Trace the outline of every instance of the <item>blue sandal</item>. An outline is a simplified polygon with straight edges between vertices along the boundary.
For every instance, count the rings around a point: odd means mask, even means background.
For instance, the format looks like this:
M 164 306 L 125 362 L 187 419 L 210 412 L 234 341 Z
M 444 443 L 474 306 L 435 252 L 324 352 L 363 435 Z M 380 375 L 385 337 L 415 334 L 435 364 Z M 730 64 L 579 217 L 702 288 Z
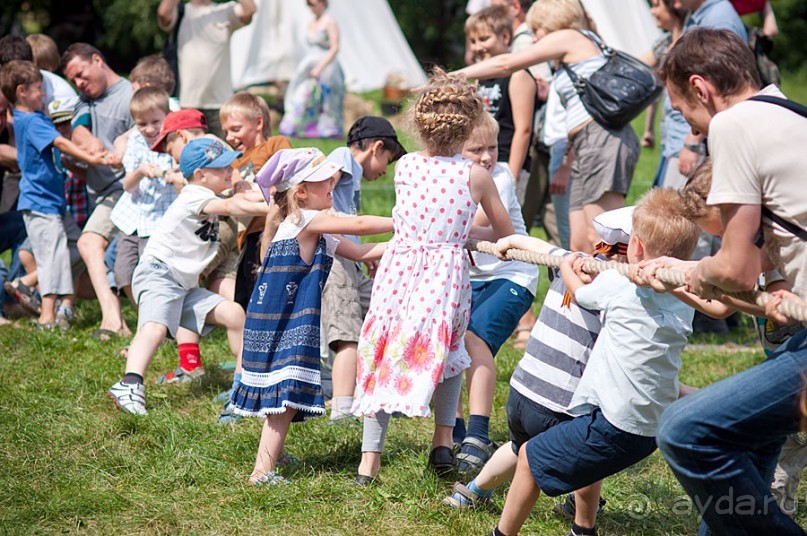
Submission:
M 274 486 L 282 484 L 285 485 L 289 485 L 292 483 L 287 479 L 273 471 L 269 471 L 261 476 L 254 482 L 254 486 L 258 487 L 267 486 Z

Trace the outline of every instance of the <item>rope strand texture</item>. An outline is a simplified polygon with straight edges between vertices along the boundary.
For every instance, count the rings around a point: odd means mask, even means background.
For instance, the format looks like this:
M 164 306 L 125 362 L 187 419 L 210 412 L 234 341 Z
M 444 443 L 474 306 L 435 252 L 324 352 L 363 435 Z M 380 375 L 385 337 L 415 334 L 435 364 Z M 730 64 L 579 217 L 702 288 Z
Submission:
M 564 258 L 560 256 L 512 248 L 505 253 L 505 257 L 509 260 L 519 261 L 531 264 L 559 268 Z M 615 270 L 623 276 L 627 276 L 633 265 L 611 261 L 603 261 L 592 258 L 583 261 L 582 270 L 589 274 L 595 274 L 608 270 Z M 807 308 L 802 304 L 789 300 L 783 299 L 778 308 L 779 312 L 786 317 L 807 325 Z M 765 305 L 772 299 L 771 294 L 761 291 L 729 292 L 719 289 L 721 293 L 756 305 L 764 309 Z M 683 271 L 663 268 L 657 270 L 655 274 L 656 278 L 664 283 L 676 286 L 682 286 L 686 284 L 686 275 Z M 496 256 L 497 250 L 494 243 L 484 241 L 468 240 L 465 246 L 470 250 Z

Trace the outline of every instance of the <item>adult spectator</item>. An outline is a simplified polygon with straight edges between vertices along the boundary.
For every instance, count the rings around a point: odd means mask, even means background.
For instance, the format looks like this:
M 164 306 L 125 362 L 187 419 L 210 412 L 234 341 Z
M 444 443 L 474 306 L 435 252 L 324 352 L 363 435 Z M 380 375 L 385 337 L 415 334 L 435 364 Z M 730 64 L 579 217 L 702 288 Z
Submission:
M 219 110 L 223 104 L 233 93 L 230 62 L 230 39 L 233 32 L 242 26 L 250 23 L 256 10 L 254 0 L 243 0 L 215 3 L 211 0 L 191 0 L 184 6 L 183 15 L 179 16 L 179 5 L 182 0 L 161 0 L 158 9 L 158 22 L 161 29 L 170 33 L 178 23 L 179 29 L 177 40 L 180 91 L 179 98 L 181 107 L 199 109 L 205 114 L 209 131 L 222 139 L 225 137 L 219 117 Z
M 726 29 L 735 33 L 747 43 L 748 38 L 745 26 L 729 0 L 676 0 L 672 7 L 676 9 L 682 9 L 692 12 L 684 24 L 684 32 L 694 28 Z M 679 173 L 684 176 L 688 176 L 698 164 L 703 153 L 703 135 L 694 133 L 679 121 L 665 118 L 667 152 L 674 156 L 669 158 L 668 168 L 674 169 L 676 162 L 673 157 L 677 155 L 677 168 Z M 674 182 L 676 177 L 669 177 L 669 172 L 664 181 Z M 674 115 L 669 107 L 666 111 Z
M 802 177 L 807 166 L 807 119 L 774 103 L 747 101 L 755 95 L 784 99 L 780 89 L 771 85 L 761 91 L 754 56 L 744 40 L 727 30 L 693 29 L 685 33 L 671 49 L 661 69 L 673 107 L 681 111 L 691 127 L 706 135 L 713 164 L 713 179 L 707 203 L 719 207 L 724 227 L 722 247 L 714 256 L 702 259 L 687 275 L 688 289 L 709 298 L 716 287 L 730 291 L 751 290 L 761 272 L 777 267 L 797 296 L 807 298 L 807 242 L 788 231 L 788 225 L 804 229 L 807 224 L 807 195 Z M 799 430 L 798 396 L 804 386 L 803 374 L 807 368 L 807 331 L 802 330 L 765 362 L 675 402 L 664 414 L 657 435 L 659 448 L 712 531 L 718 534 L 804 534 L 803 530 L 780 510 L 769 489 L 777 455 L 786 435 Z M 765 246 L 757 246 L 761 226 Z M 772 218 L 780 218 L 786 226 L 773 222 Z
M 134 124 L 129 112 L 129 105 L 132 95 L 131 83 L 116 74 L 106 63 L 100 51 L 87 43 L 74 43 L 64 52 L 61 63 L 63 72 L 79 91 L 81 97 L 73 119 L 73 141 L 91 151 L 114 150 L 114 139 L 131 128 Z M 104 340 L 116 335 L 130 333 L 122 316 L 118 297 L 110 287 L 104 261 L 105 251 L 117 231 L 110 219 L 111 210 L 123 192 L 122 179 L 124 174 L 121 167 L 90 166 L 85 174 L 92 213 L 85 225 L 78 243 L 79 252 L 85 264 L 102 311 L 102 322 L 94 337 Z

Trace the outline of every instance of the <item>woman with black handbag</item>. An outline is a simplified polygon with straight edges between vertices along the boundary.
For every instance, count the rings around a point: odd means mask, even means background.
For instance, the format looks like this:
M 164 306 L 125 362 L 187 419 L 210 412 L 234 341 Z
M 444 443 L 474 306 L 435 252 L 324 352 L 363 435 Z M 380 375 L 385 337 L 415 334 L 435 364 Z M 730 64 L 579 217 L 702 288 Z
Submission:
M 542 0 L 533 4 L 527 15 L 527 22 L 533 30 L 536 40 L 532 46 L 517 53 L 503 54 L 461 69 L 460 73 L 472 79 L 485 79 L 504 76 L 517 70 L 550 60 L 555 66 L 555 85 L 567 114 L 566 129 L 570 140 L 568 158 L 573 158 L 570 203 L 571 250 L 590 251 L 598 237 L 591 221 L 600 213 L 622 207 L 631 182 L 640 151 L 639 142 L 629 122 L 656 97 L 661 89 L 652 72 L 637 60 L 606 47 L 590 29 L 592 24 L 579 0 Z M 629 72 L 628 78 L 621 78 L 616 71 Z

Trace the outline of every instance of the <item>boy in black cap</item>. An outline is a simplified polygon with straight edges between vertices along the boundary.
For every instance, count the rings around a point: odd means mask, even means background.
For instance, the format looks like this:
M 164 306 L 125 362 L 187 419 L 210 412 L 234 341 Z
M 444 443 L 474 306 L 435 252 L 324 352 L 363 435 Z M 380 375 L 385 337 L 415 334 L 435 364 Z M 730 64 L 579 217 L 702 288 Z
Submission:
M 331 369 L 333 386 L 331 417 L 332 423 L 350 417 L 356 378 L 357 346 L 363 320 L 369 306 L 372 282 L 357 263 L 336 256 L 328 281 L 323 291 L 322 304 L 322 322 L 324 338 L 335 357 L 324 363 L 323 370 Z M 349 215 L 356 215 L 360 208 L 361 177 L 369 181 L 376 180 L 385 174 L 389 164 L 398 160 L 406 151 L 398 140 L 396 131 L 385 118 L 367 115 L 357 120 L 348 131 L 346 147 L 337 148 L 328 157 L 345 171 L 332 192 L 334 210 Z M 371 276 L 375 267 L 374 263 L 368 266 Z M 346 235 L 345 238 L 358 242 L 358 238 Z

